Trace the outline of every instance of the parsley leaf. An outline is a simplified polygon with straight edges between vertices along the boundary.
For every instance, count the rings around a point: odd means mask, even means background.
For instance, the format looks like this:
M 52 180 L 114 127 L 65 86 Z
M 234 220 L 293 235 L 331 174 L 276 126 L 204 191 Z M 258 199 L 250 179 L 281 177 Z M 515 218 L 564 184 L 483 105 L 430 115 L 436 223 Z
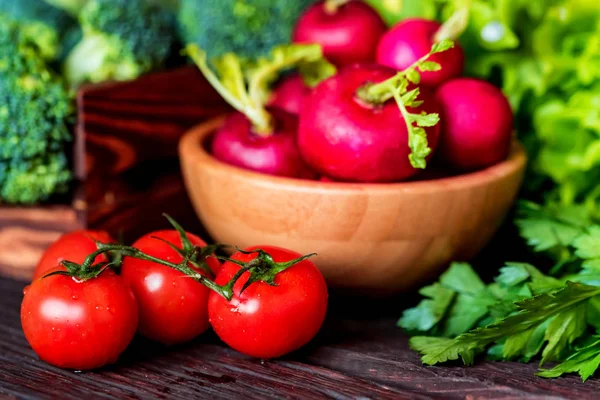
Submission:
M 600 226 L 591 226 L 587 231 L 587 232 L 579 236 L 573 241 L 573 245 L 576 250 L 574 255 L 584 260 L 583 264 L 583 268 L 600 271 Z
M 551 322 L 546 331 L 545 338 L 550 341 L 543 353 L 543 361 L 551 359 L 564 350 L 566 345 L 572 342 L 582 334 L 581 320 L 585 318 L 585 305 L 590 298 L 600 294 L 600 287 L 592 286 L 571 282 L 567 282 L 563 288 L 550 293 L 543 293 L 517 303 L 518 313 L 509 316 L 495 323 L 460 335 L 453 339 L 416 336 L 410 339 L 410 347 L 421 353 L 423 363 L 431 365 L 450 360 L 461 358 L 466 365 L 472 364 L 476 354 L 481 352 L 494 343 L 516 337 L 510 340 L 516 343 L 510 350 L 511 354 L 522 353 L 528 338 L 538 326 L 554 317 L 553 327 Z M 577 325 L 573 328 L 569 328 L 568 324 L 573 322 Z
M 537 373 L 538 376 L 548 378 L 555 378 L 567 373 L 572 373 L 577 372 L 581 377 L 583 381 L 586 381 L 589 377 L 593 375 L 600 365 L 600 336 L 594 336 L 592 343 L 579 349 L 563 362 L 550 369 L 543 369 Z

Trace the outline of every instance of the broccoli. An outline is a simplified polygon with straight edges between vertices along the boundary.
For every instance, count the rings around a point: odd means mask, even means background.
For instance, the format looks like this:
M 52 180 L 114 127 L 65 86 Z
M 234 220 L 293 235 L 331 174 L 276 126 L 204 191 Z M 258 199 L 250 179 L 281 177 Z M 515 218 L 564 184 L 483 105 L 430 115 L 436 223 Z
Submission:
M 62 9 L 66 11 L 72 15 L 78 15 L 82 8 L 84 7 L 88 0 L 43 0 L 47 3 L 55 7 Z
M 77 26 L 76 20 L 67 13 L 48 4 L 43 0 L 0 0 L 0 13 L 13 20 L 19 22 L 21 29 L 29 36 L 39 49 L 41 55 L 48 60 L 55 59 L 60 50 L 60 44 L 65 34 L 70 30 Z
M 162 65 L 170 53 L 174 40 L 174 15 L 161 7 L 146 0 L 89 0 L 80 13 L 80 23 L 83 30 L 83 38 L 73 49 L 65 61 L 65 76 L 73 86 L 85 82 L 99 82 L 107 80 L 129 80 Z
M 65 87 L 60 77 L 50 70 L 37 48 L 20 24 L 4 16 L 0 16 L 0 203 L 32 203 L 47 199 L 52 193 L 64 190 L 71 176 L 64 153 L 65 144 L 70 141 L 71 137 L 67 126 L 71 121 L 74 111 L 73 96 Z
M 189 44 L 195 44 L 206 51 L 209 58 L 217 57 L 229 52 L 251 59 L 268 55 L 272 48 L 282 44 L 289 43 L 294 25 L 304 9 L 315 1 L 312 0 L 182 0 L 178 19 L 183 40 Z
M 0 161 L 0 203 L 19 204 L 33 204 L 43 201 L 48 200 L 53 194 L 65 192 L 68 188 L 68 184 L 71 178 L 71 173 L 68 168 L 68 162 L 64 152 L 53 152 L 40 157 L 29 160 L 14 160 Z
M 65 88 L 62 80 L 51 71 L 16 23 L 0 18 L 0 160 L 5 160 L 10 158 L 23 159 L 34 157 L 60 148 L 64 142 L 70 140 L 70 133 L 66 126 L 73 114 L 74 109 L 71 95 Z

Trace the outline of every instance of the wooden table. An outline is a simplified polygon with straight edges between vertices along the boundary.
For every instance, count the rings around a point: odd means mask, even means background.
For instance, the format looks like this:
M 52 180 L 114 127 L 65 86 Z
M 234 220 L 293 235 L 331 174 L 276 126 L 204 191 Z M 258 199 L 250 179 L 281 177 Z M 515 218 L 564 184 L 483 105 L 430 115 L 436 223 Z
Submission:
M 389 300 L 365 303 L 333 295 L 328 320 L 317 338 L 303 350 L 279 360 L 265 362 L 244 356 L 226 347 L 210 332 L 185 345 L 167 349 L 138 337 L 117 364 L 95 372 L 77 373 L 52 367 L 39 360 L 27 344 L 20 327 L 19 310 L 24 283 L 0 278 L 0 397 L 32 399 L 37 398 L 81 399 L 100 398 L 139 399 L 160 398 L 176 399 L 213 398 L 233 399 L 306 398 L 363 399 L 367 398 L 422 399 L 477 399 L 502 398 L 553 399 L 558 398 L 595 399 L 600 391 L 600 380 L 592 378 L 585 385 L 575 376 L 552 380 L 533 377 L 535 366 L 516 363 L 482 363 L 470 368 L 457 366 L 423 367 L 417 355 L 408 349 L 407 338 L 395 325 L 395 317 L 402 308 Z M 382 305 L 387 310 L 398 310 L 374 315 L 371 310 Z

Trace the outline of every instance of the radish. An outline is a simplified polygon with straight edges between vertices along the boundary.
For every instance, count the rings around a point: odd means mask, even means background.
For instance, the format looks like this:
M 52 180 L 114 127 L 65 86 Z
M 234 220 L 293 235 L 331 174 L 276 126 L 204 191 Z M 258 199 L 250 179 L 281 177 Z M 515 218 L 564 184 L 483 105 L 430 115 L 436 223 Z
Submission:
M 266 108 L 265 104 L 270 96 L 270 87 L 282 71 L 295 66 L 309 75 L 312 79 L 316 79 L 322 74 L 330 75 L 333 67 L 324 60 L 321 48 L 317 45 L 294 45 L 279 47 L 273 50 L 271 59 L 261 59 L 253 63 L 249 62 L 244 63 L 247 70 L 242 69 L 242 61 L 231 53 L 212 61 L 220 75 L 215 74 L 208 65 L 205 52 L 194 45 L 188 45 L 186 51 L 195 62 L 208 81 L 237 112 L 228 117 L 225 123 L 214 135 L 211 150 L 215 158 L 232 165 L 267 174 L 300 178 L 313 178 L 317 175 L 310 169 L 301 157 L 296 143 L 297 129 L 297 117 L 277 108 Z
M 452 49 L 453 43 L 445 40 L 432 46 L 431 51 L 401 72 L 382 66 L 370 64 L 355 64 L 344 68 L 336 75 L 321 82 L 305 99 L 300 116 L 298 142 L 301 153 L 307 162 L 320 173 L 336 180 L 363 182 L 386 182 L 407 179 L 426 167 L 427 159 L 435 149 L 439 134 L 437 107 L 432 96 L 426 91 L 421 94 L 419 87 L 413 88 L 420 80 L 420 71 L 439 71 L 440 65 L 427 60 L 430 56 Z
M 298 115 L 300 111 L 303 98 L 310 92 L 310 88 L 305 84 L 301 76 L 297 75 L 292 75 L 292 76 L 284 78 L 275 88 L 270 98 L 269 105 L 280 108 L 292 114 Z
M 358 62 L 371 62 L 375 60 L 375 50 L 380 38 L 386 30 L 386 25 L 376 11 L 363 2 L 354 0 L 328 0 L 318 2 L 309 8 L 305 12 L 299 19 L 293 33 L 293 42 L 300 43 L 316 43 L 322 46 L 326 58 L 336 65 L 340 66 Z
M 447 82 L 437 89 L 435 96 L 441 108 L 442 134 L 440 140 L 440 156 L 449 166 L 461 170 L 473 170 L 487 167 L 506 159 L 510 151 L 513 128 L 513 115 L 509 102 L 500 89 L 489 83 L 481 80 L 470 78 L 459 78 Z
M 423 19 L 416 18 L 404 20 L 383 35 L 377 47 L 377 63 L 399 70 L 403 70 L 428 53 L 436 39 L 436 33 L 445 33 L 440 24 L 434 21 Z M 462 74 L 464 59 L 464 52 L 458 44 L 443 53 L 433 54 L 430 60 L 441 65 L 441 70 L 422 72 L 421 83 L 426 86 L 435 87 L 448 80 Z
M 318 180 L 322 182 L 338 182 L 333 179 L 327 176 L 321 176 Z
M 355 64 L 344 68 L 335 76 L 326 80 L 313 89 L 312 93 L 304 100 L 304 107 L 300 115 L 298 142 L 301 153 L 309 164 L 319 172 L 336 180 L 367 182 L 386 182 L 406 179 L 419 172 L 411 164 L 409 157 L 410 151 L 408 130 L 403 116 L 394 101 L 387 101 L 379 105 L 366 102 L 356 96 L 359 89 L 369 83 L 382 82 L 396 76 L 396 71 L 385 66 Z M 407 107 L 408 113 L 415 114 L 437 112 L 437 107 L 428 93 L 422 93 L 425 102 L 419 107 Z M 440 128 L 435 126 L 425 129 L 430 148 L 435 149 Z
M 275 129 L 272 134 L 266 137 L 257 135 L 253 131 L 251 122 L 244 114 L 237 112 L 228 117 L 224 124 L 215 134 L 212 142 L 211 151 L 215 158 L 232 165 L 268 174 L 282 176 L 302 178 L 313 178 L 317 175 L 310 169 L 302 159 L 297 149 L 296 136 L 298 122 L 296 116 L 272 107 L 269 111 L 275 122 Z

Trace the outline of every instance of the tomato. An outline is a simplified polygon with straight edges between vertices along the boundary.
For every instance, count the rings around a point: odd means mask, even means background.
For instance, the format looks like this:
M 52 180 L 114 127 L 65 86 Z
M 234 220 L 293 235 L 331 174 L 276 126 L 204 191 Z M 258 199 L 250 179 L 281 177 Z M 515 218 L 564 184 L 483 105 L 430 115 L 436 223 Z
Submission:
M 148 338 L 168 345 L 188 341 L 209 329 L 208 316 L 208 303 L 209 289 L 180 272 L 166 266 L 147 261 L 126 257 L 122 265 L 121 274 L 126 283 L 130 285 L 138 301 L 140 312 L 139 332 Z M 152 232 L 142 237 L 132 245 L 147 254 L 174 263 L 179 263 L 184 259 L 166 243 L 153 237 L 164 239 L 180 248 L 182 244 L 181 238 L 178 232 L 174 230 Z M 212 256 L 205 259 L 211 270 L 216 271 L 220 266 L 220 262 Z M 186 233 L 188 238 L 193 245 L 200 246 L 206 246 L 205 242 L 195 235 Z
M 94 369 L 115 362 L 131 341 L 136 331 L 138 320 L 137 304 L 130 288 L 126 286 L 122 278 L 113 273 L 101 273 L 98 277 L 83 281 L 69 276 L 55 275 L 35 280 L 30 286 L 26 287 L 21 308 L 21 323 L 26 338 L 33 349 L 42 360 L 59 367 L 80 370 Z
M 80 230 L 76 230 L 62 236 L 45 251 L 36 268 L 34 274 L 34 280 L 43 276 L 51 269 L 55 268 L 64 260 L 70 261 L 81 264 L 87 256 L 98 249 L 96 241 L 104 243 L 113 243 L 115 242 L 106 231 Z M 107 261 L 106 255 L 100 255 L 96 257 L 95 262 L 102 262 Z
M 276 286 L 260 281 L 253 282 L 241 294 L 240 291 L 249 277 L 249 273 L 244 273 L 234 286 L 234 297 L 229 301 L 215 292 L 211 292 L 209 300 L 209 316 L 213 329 L 224 342 L 234 349 L 251 356 L 265 359 L 278 357 L 300 348 L 311 340 L 319 330 L 326 315 L 328 296 L 326 283 L 321 273 L 313 263 L 307 259 L 292 266 L 276 275 L 274 279 Z M 285 262 L 301 257 L 297 252 L 271 246 L 256 246 L 246 250 L 261 249 L 269 253 L 275 262 Z M 215 280 L 220 285 L 226 284 L 241 267 L 231 262 L 225 262 Z M 257 257 L 257 253 L 245 254 L 238 252 L 233 255 L 231 259 L 248 262 Z

